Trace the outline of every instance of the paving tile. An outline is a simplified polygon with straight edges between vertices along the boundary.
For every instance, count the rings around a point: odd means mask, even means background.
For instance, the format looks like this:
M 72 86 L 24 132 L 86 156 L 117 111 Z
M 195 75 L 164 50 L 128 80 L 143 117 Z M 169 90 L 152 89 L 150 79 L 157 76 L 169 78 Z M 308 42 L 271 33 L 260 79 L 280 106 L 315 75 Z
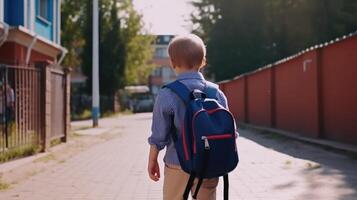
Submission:
M 122 200 L 139 199 L 157 200 L 162 199 L 162 180 L 156 183 L 149 180 L 146 170 L 148 147 L 146 140 L 150 131 L 150 114 L 138 114 L 101 120 L 101 125 L 109 130 L 113 130 L 119 124 L 123 127 L 117 130 L 120 136 L 94 146 L 51 168 L 15 185 L 12 189 L 0 192 L 0 199 L 9 200 L 13 199 L 20 200 L 62 199 L 105 200 Z M 268 135 L 250 130 L 240 130 L 241 137 L 237 140 L 240 156 L 240 162 L 238 168 L 230 174 L 230 200 L 303 200 L 307 199 L 320 200 L 357 200 L 357 161 L 344 155 L 327 151 L 318 147 L 291 140 L 271 137 Z M 217 199 L 221 200 L 223 196 L 222 187 L 222 180 L 220 180 L 217 193 Z M 163 162 L 159 165 L 163 167 Z M 160 159 L 162 161 L 162 153 Z

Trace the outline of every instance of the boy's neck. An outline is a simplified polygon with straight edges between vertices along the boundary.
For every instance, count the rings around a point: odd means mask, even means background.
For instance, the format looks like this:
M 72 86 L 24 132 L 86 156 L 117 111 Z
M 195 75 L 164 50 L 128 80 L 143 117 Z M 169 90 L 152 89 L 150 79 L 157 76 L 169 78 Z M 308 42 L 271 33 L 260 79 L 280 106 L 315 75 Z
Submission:
M 180 68 L 176 68 L 175 70 L 177 75 L 188 73 L 198 73 L 199 71 L 199 69 L 192 69 Z

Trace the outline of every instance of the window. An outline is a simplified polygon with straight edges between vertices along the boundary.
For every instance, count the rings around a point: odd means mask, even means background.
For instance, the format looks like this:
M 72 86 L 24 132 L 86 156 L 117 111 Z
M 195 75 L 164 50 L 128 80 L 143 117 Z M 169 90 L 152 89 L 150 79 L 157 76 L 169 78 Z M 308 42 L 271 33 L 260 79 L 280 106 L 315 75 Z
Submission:
M 172 69 L 170 68 L 172 67 L 163 67 L 162 70 L 162 76 L 165 78 L 170 78 L 174 73 Z
M 152 75 L 155 76 L 161 76 L 162 74 L 162 68 L 157 68 L 153 71 Z
M 47 20 L 49 19 L 49 15 L 48 11 L 49 7 L 48 4 L 48 0 L 39 0 L 38 13 L 39 11 L 38 15 L 42 18 Z
M 166 58 L 168 57 L 167 48 L 163 47 L 159 47 L 155 49 L 155 57 L 158 58 Z
M 164 36 L 164 42 L 169 43 L 170 39 L 170 36 L 166 36 L 168 35 Z

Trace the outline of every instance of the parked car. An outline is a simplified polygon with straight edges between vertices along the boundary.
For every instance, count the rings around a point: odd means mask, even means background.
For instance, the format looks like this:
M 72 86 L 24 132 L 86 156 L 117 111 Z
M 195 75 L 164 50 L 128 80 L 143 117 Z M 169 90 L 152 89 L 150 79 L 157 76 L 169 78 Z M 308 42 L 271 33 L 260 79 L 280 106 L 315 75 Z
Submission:
M 125 88 L 128 91 L 129 95 L 129 101 L 128 99 L 129 108 L 132 112 L 136 113 L 141 112 L 152 112 L 154 104 L 154 98 L 152 94 L 150 92 L 148 87 L 146 86 L 129 86 Z
M 148 95 L 149 96 L 141 97 L 138 99 L 133 100 L 132 109 L 132 110 L 134 113 L 143 112 L 152 112 L 154 103 L 153 98 Z

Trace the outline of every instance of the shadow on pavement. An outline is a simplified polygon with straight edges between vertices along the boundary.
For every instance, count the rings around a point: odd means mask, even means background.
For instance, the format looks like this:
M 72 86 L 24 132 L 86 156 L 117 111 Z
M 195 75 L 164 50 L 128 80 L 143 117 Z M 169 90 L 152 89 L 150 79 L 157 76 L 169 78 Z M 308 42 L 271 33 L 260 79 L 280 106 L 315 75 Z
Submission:
M 321 180 L 317 180 L 312 176 L 309 175 L 311 171 L 317 171 L 318 174 L 331 177 L 331 181 L 336 177 L 340 177 L 343 183 L 335 187 L 353 191 L 348 194 L 334 194 L 334 191 L 329 191 L 327 192 L 337 196 L 336 199 L 343 200 L 357 200 L 357 156 L 348 155 L 345 153 L 337 152 L 324 148 L 320 146 L 316 146 L 291 139 L 274 133 L 252 130 L 252 129 L 240 129 L 240 136 L 259 144 L 265 147 L 279 152 L 294 157 L 306 160 L 311 160 L 319 165 L 313 164 L 305 169 L 301 171 L 301 175 L 305 177 L 309 187 L 309 191 L 296 199 L 313 199 L 317 191 L 313 192 L 314 189 L 318 189 L 321 185 Z M 278 189 L 292 187 L 297 183 L 293 181 L 286 184 L 275 186 Z

